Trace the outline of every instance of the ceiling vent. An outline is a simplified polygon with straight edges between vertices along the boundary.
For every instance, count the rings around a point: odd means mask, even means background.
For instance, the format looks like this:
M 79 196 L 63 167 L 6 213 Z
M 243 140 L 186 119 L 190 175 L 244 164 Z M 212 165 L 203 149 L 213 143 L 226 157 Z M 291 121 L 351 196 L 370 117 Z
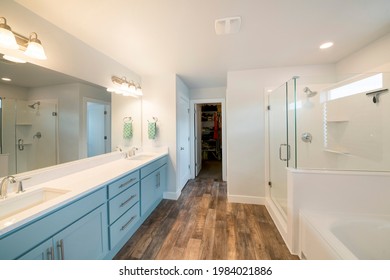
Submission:
M 241 23 L 241 17 L 230 17 L 226 18 L 220 19 L 215 20 L 215 31 L 217 35 L 221 35 L 238 33 L 240 29 Z

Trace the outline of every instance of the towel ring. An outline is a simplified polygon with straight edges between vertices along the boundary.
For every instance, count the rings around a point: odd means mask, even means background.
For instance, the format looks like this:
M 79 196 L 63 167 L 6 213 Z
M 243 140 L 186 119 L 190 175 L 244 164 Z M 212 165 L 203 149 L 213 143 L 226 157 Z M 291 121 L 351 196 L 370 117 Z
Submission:
M 131 123 L 133 121 L 131 117 L 124 117 L 123 120 L 123 122 L 130 122 Z
M 158 120 L 158 118 L 156 117 L 152 117 L 153 121 L 150 121 L 148 120 L 149 123 L 155 122 L 155 124 Z

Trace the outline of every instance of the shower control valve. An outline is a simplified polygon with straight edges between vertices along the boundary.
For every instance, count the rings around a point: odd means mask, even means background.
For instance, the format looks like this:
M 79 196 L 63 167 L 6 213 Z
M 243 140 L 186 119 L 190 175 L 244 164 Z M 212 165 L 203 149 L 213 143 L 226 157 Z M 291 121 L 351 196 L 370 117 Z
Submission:
M 312 135 L 310 133 L 306 132 L 302 134 L 301 137 L 302 141 L 306 143 L 311 143 L 312 141 Z

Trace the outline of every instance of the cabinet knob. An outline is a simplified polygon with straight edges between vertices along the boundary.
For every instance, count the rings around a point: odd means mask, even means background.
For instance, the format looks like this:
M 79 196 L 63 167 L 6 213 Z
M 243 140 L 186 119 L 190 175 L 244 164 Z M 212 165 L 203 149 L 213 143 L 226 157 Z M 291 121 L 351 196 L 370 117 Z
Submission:
M 184 150 L 184 147 L 181 147 L 180 150 Z

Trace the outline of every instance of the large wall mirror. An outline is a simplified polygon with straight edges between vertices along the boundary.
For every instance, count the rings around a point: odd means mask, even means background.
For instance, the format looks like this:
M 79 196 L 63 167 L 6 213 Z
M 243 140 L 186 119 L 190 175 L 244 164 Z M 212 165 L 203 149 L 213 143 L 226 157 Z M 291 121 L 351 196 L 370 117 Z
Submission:
M 11 174 L 20 173 L 110 152 L 118 147 L 128 147 L 141 145 L 141 99 L 117 96 L 112 96 L 103 87 L 29 63 L 13 63 L 3 59 L 1 54 L 0 66 L 0 177 Z M 124 122 L 130 120 L 125 117 L 131 117 L 133 131 L 131 137 L 123 134 Z M 113 103 L 122 104 L 117 111 L 112 113 Z

